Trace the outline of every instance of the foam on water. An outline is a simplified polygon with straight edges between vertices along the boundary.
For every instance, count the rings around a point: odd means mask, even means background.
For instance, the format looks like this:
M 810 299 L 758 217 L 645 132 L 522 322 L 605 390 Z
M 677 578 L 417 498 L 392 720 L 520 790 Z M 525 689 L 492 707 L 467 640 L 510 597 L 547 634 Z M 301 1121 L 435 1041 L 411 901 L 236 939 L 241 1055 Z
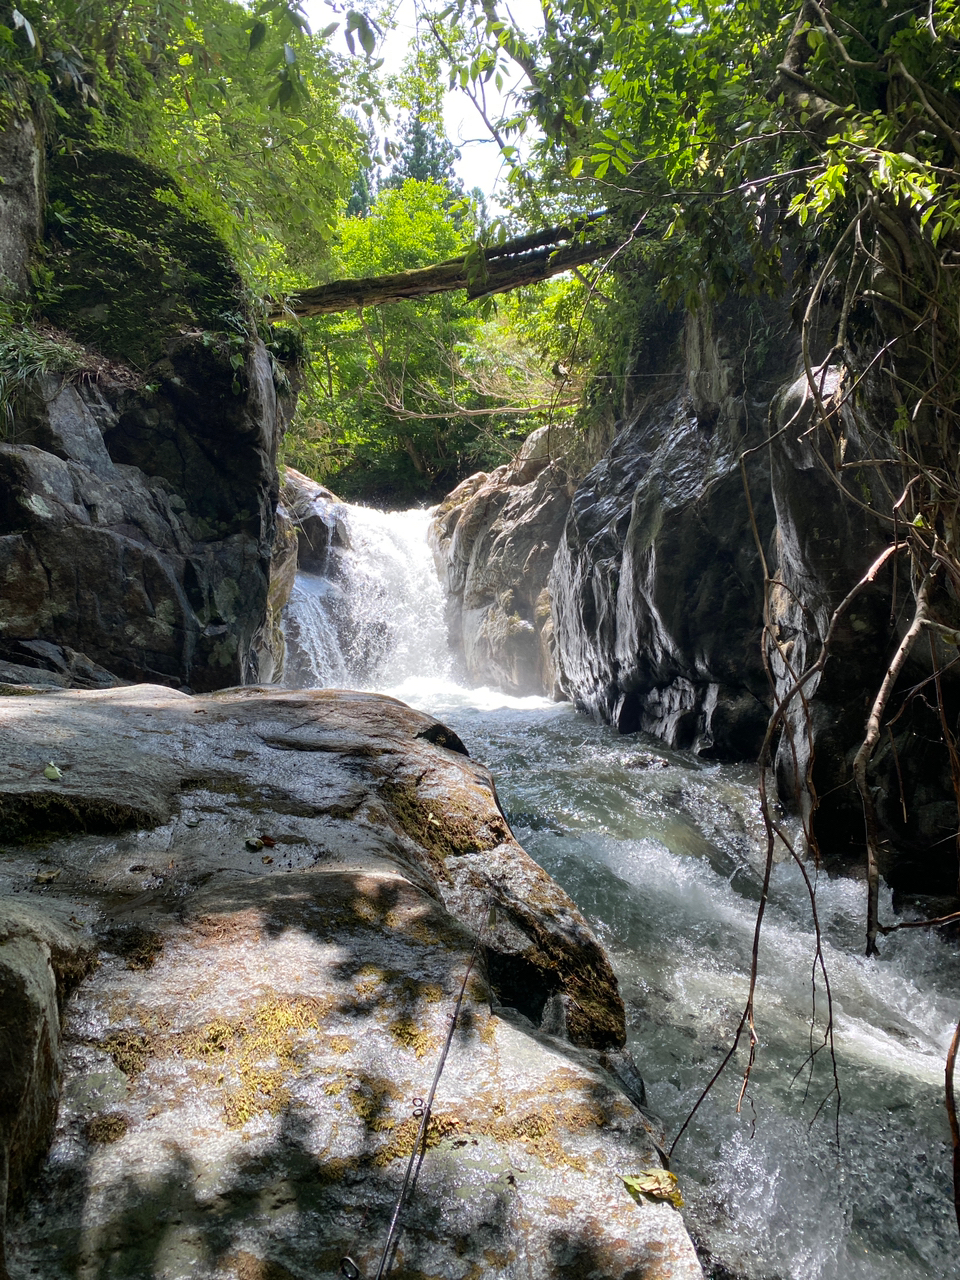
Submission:
M 564 887 L 593 922 L 618 971 L 626 1004 L 630 1042 L 669 1134 L 677 1131 L 725 1052 L 745 999 L 764 849 L 753 769 L 707 763 L 639 735 L 623 738 L 544 698 L 518 698 L 457 683 L 445 642 L 443 602 L 425 539 L 426 512 L 388 515 L 350 506 L 344 510 L 352 550 L 338 553 L 331 582 L 301 578 L 286 617 L 297 683 L 381 689 L 445 720 L 493 771 L 502 803 L 522 844 Z M 955 946 L 921 930 L 886 937 L 879 960 L 864 959 L 864 886 L 850 879 L 818 879 L 817 903 L 834 1003 L 835 1034 L 842 1100 L 838 1121 L 827 1052 L 810 1053 L 823 1041 L 825 997 L 821 978 L 811 1034 L 814 937 L 811 908 L 799 869 L 782 853 L 775 867 L 761 945 L 757 1006 L 758 1056 L 748 1099 L 738 1115 L 739 1069 L 733 1069 L 699 1111 L 676 1152 L 691 1229 L 729 1269 L 759 1280 L 931 1280 L 960 1274 L 950 1178 L 949 1132 L 942 1102 L 943 1060 L 957 1014 L 960 967 Z M 883 919 L 894 917 L 890 894 L 884 895 Z

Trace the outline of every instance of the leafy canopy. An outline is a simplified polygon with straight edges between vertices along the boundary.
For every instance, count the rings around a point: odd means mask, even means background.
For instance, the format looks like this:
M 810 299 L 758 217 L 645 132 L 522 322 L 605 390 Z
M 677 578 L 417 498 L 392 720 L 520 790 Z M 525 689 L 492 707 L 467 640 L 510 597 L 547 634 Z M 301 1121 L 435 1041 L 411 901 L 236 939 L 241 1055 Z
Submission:
M 288 442 L 287 461 L 322 478 L 345 497 L 373 497 L 393 503 L 439 498 L 470 472 L 505 462 L 529 430 L 550 415 L 564 415 L 569 397 L 556 397 L 557 387 L 544 368 L 550 342 L 564 332 L 560 326 L 548 335 L 528 316 L 509 306 L 486 318 L 460 295 L 445 295 L 306 321 L 303 325 L 313 352 L 313 374 Z M 445 183 L 407 178 L 398 186 L 383 186 L 366 217 L 345 218 L 340 224 L 336 263 L 339 276 L 364 277 L 424 266 L 463 253 L 477 229 L 473 212 Z M 568 292 L 570 281 L 557 288 Z
M 361 131 L 343 108 L 376 95 L 374 64 L 368 60 L 359 68 L 331 54 L 327 42 L 337 23 L 314 36 L 296 0 L 265 0 L 251 8 L 232 0 L 113 4 L 100 0 L 22 0 L 18 7 L 0 7 L 0 85 L 6 85 L 5 115 L 26 90 L 46 119 L 49 139 L 58 150 L 97 144 L 121 148 L 174 173 L 228 239 L 253 283 L 276 273 L 322 270 L 338 207 L 353 178 L 363 145 Z M 366 19 L 351 10 L 346 23 L 372 51 L 374 36 Z

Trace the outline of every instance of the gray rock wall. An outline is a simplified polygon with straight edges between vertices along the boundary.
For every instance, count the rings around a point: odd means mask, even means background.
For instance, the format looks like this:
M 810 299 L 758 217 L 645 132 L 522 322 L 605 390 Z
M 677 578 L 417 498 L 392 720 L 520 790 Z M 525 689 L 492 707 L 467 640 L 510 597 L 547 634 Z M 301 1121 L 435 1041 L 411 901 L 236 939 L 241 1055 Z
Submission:
M 0 133 L 0 296 L 23 296 L 29 287 L 29 269 L 34 251 L 42 229 L 42 195 L 41 150 L 36 123 L 30 114 L 13 111 Z
M 91 940 L 68 912 L 0 897 L 0 1277 L 7 1280 L 4 1229 L 8 1205 L 20 1205 L 50 1142 L 57 1116 L 62 1070 L 61 1006 L 77 983 L 92 966 L 95 950 Z
M 452 646 L 460 658 L 467 678 L 476 684 L 491 684 L 516 695 L 556 691 L 549 575 L 575 486 L 566 454 L 572 440 L 570 428 L 544 427 L 530 434 L 514 463 L 468 478 L 440 504 L 430 532 L 431 545 L 447 597 L 447 622 Z
M 647 730 L 675 747 L 692 748 L 723 760 L 756 755 L 768 718 L 768 690 L 759 650 L 763 576 L 745 497 L 739 455 L 764 438 L 768 400 L 778 380 L 763 368 L 747 386 L 735 329 L 724 330 L 707 314 L 689 321 L 685 338 L 686 377 L 674 397 L 643 408 L 625 424 L 605 457 L 581 483 L 574 498 L 551 576 L 561 688 L 574 702 L 624 731 Z M 769 538 L 773 510 L 762 458 L 747 467 L 761 539 Z
M 62 243 L 48 236 L 47 253 L 55 278 L 45 305 L 65 308 L 58 323 L 69 326 L 78 285 L 70 276 L 85 261 L 97 305 L 81 314 L 92 347 L 82 368 L 68 378 L 50 374 L 6 388 L 0 436 L 0 681 L 95 687 L 142 680 L 206 690 L 282 674 L 283 643 L 278 616 L 289 593 L 291 530 L 277 520 L 276 449 L 296 393 L 259 340 L 239 336 L 237 314 L 243 308 L 239 275 L 215 234 L 196 214 L 173 208 L 183 199 L 170 176 L 128 156 L 91 147 L 81 150 L 94 175 L 85 183 L 77 156 L 59 163 L 77 198 L 107 191 L 110 197 L 76 212 Z M 44 198 L 41 141 L 33 118 L 14 112 L 0 136 L 0 293 L 29 297 L 31 259 L 42 232 Z M 134 220 L 145 237 L 159 236 L 172 264 L 183 248 L 185 261 L 152 285 L 126 249 L 112 260 L 117 244 L 130 244 L 123 217 Z M 212 301 L 179 296 L 200 287 L 193 255 L 202 250 Z M 150 328 L 153 345 L 146 357 L 138 326 Z M 99 313 L 113 315 L 112 327 L 96 328 Z M 47 346 L 57 343 L 58 333 L 44 330 Z M 73 344 L 70 365 L 76 364 L 80 348 Z
M 544 478 L 522 484 L 508 471 L 470 478 L 442 504 L 434 528 L 436 551 L 450 594 L 451 636 L 464 652 L 469 676 L 518 692 L 561 692 L 587 712 L 627 733 L 642 729 L 675 746 L 724 760 L 756 760 L 775 700 L 761 651 L 765 564 L 770 576 L 769 623 L 785 654 L 772 656 L 770 672 L 778 699 L 819 653 L 834 610 L 891 539 L 892 526 L 877 513 L 891 501 L 877 467 L 861 461 L 891 456 L 891 441 L 846 405 L 840 413 L 844 452 L 811 414 L 811 399 L 788 317 L 773 306 L 701 313 L 688 319 L 681 343 L 670 354 L 663 345 L 637 371 L 637 383 L 659 386 L 660 394 L 636 401 L 605 455 L 577 485 L 571 502 L 557 491 L 544 534 Z M 799 699 L 791 708 L 776 760 L 781 797 L 804 812 L 827 864 L 845 865 L 864 856 L 863 813 L 851 774 L 873 696 L 909 619 L 910 581 L 888 564 L 859 596 L 836 628 L 829 662 L 806 689 L 810 731 Z M 895 698 L 893 734 L 884 733 L 872 766 L 884 846 L 882 871 L 893 886 L 940 895 L 956 893 L 956 808 L 931 674 L 930 646 L 924 639 L 905 668 Z M 953 651 L 936 640 L 945 673 L 938 684 L 949 724 L 960 714 L 960 690 L 951 666 Z M 843 398 L 836 371 L 826 371 L 822 393 Z M 551 605 L 551 617 L 536 613 L 538 599 Z M 855 488 L 853 500 L 841 496 L 840 482 Z M 940 613 L 948 618 L 956 604 L 944 598 Z
M 772 556 L 777 581 L 771 593 L 771 623 L 784 653 L 771 662 L 778 698 L 784 698 L 797 675 L 818 658 L 835 610 L 893 540 L 893 524 L 879 513 L 889 510 L 891 499 L 875 459 L 892 457 L 892 442 L 861 415 L 842 409 L 843 472 L 833 466 L 835 440 L 816 420 L 805 375 L 786 385 L 773 407 L 776 436 L 770 450 L 770 486 L 776 514 L 776 535 Z M 805 689 L 812 733 L 808 731 L 801 701 L 792 703 L 777 758 L 781 794 L 807 814 L 821 851 L 830 860 L 863 859 L 863 809 L 853 783 L 852 760 L 863 739 L 867 717 L 889 662 L 912 616 L 912 590 L 905 557 L 889 562 L 860 590 L 834 626 L 828 662 Z M 937 701 L 942 698 L 946 723 L 955 725 L 960 705 L 954 647 L 926 635 L 915 647 L 899 679 L 870 773 L 881 829 L 881 871 L 892 886 L 922 893 L 954 895 L 957 889 L 956 837 L 957 809 Z M 839 372 L 829 368 L 822 377 L 823 396 L 844 399 Z M 956 601 L 945 597 L 939 600 L 940 617 L 950 617 Z M 841 498 L 838 480 L 853 488 L 856 501 Z M 931 645 L 943 673 L 934 686 Z M 809 776 L 813 792 L 801 784 Z
M 35 643 L 71 649 L 119 680 L 148 680 L 205 690 L 260 678 L 258 654 L 270 649 L 261 632 L 266 617 L 277 498 L 276 453 L 284 415 L 265 348 L 254 342 L 246 357 L 246 390 L 235 396 L 228 348 L 186 336 L 155 371 L 149 389 L 111 380 L 75 385 L 48 374 L 20 404 L 8 440 L 0 445 L 0 633 L 3 659 L 35 668 L 50 667 Z

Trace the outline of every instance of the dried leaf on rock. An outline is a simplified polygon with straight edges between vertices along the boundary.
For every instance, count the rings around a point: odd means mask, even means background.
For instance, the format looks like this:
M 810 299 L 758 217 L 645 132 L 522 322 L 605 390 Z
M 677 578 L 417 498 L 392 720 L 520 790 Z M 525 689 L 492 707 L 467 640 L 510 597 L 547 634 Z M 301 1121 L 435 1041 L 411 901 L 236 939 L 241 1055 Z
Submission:
M 660 1168 L 642 1170 L 638 1175 L 624 1175 L 622 1180 L 628 1192 L 639 1202 L 642 1195 L 659 1200 L 667 1200 L 679 1210 L 684 1204 L 676 1176 L 670 1171 Z

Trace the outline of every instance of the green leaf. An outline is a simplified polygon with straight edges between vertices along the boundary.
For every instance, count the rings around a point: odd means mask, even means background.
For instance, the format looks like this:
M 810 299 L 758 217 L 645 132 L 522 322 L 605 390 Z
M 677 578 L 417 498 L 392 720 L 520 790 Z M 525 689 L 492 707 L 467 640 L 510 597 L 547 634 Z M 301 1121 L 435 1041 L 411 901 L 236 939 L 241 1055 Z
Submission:
M 349 20 L 358 34 L 361 46 L 368 56 L 372 55 L 376 46 L 376 36 L 364 14 L 354 11 L 349 14 Z
M 252 52 L 262 44 L 267 34 L 267 27 L 264 22 L 259 20 L 252 25 L 249 38 L 248 52 Z

